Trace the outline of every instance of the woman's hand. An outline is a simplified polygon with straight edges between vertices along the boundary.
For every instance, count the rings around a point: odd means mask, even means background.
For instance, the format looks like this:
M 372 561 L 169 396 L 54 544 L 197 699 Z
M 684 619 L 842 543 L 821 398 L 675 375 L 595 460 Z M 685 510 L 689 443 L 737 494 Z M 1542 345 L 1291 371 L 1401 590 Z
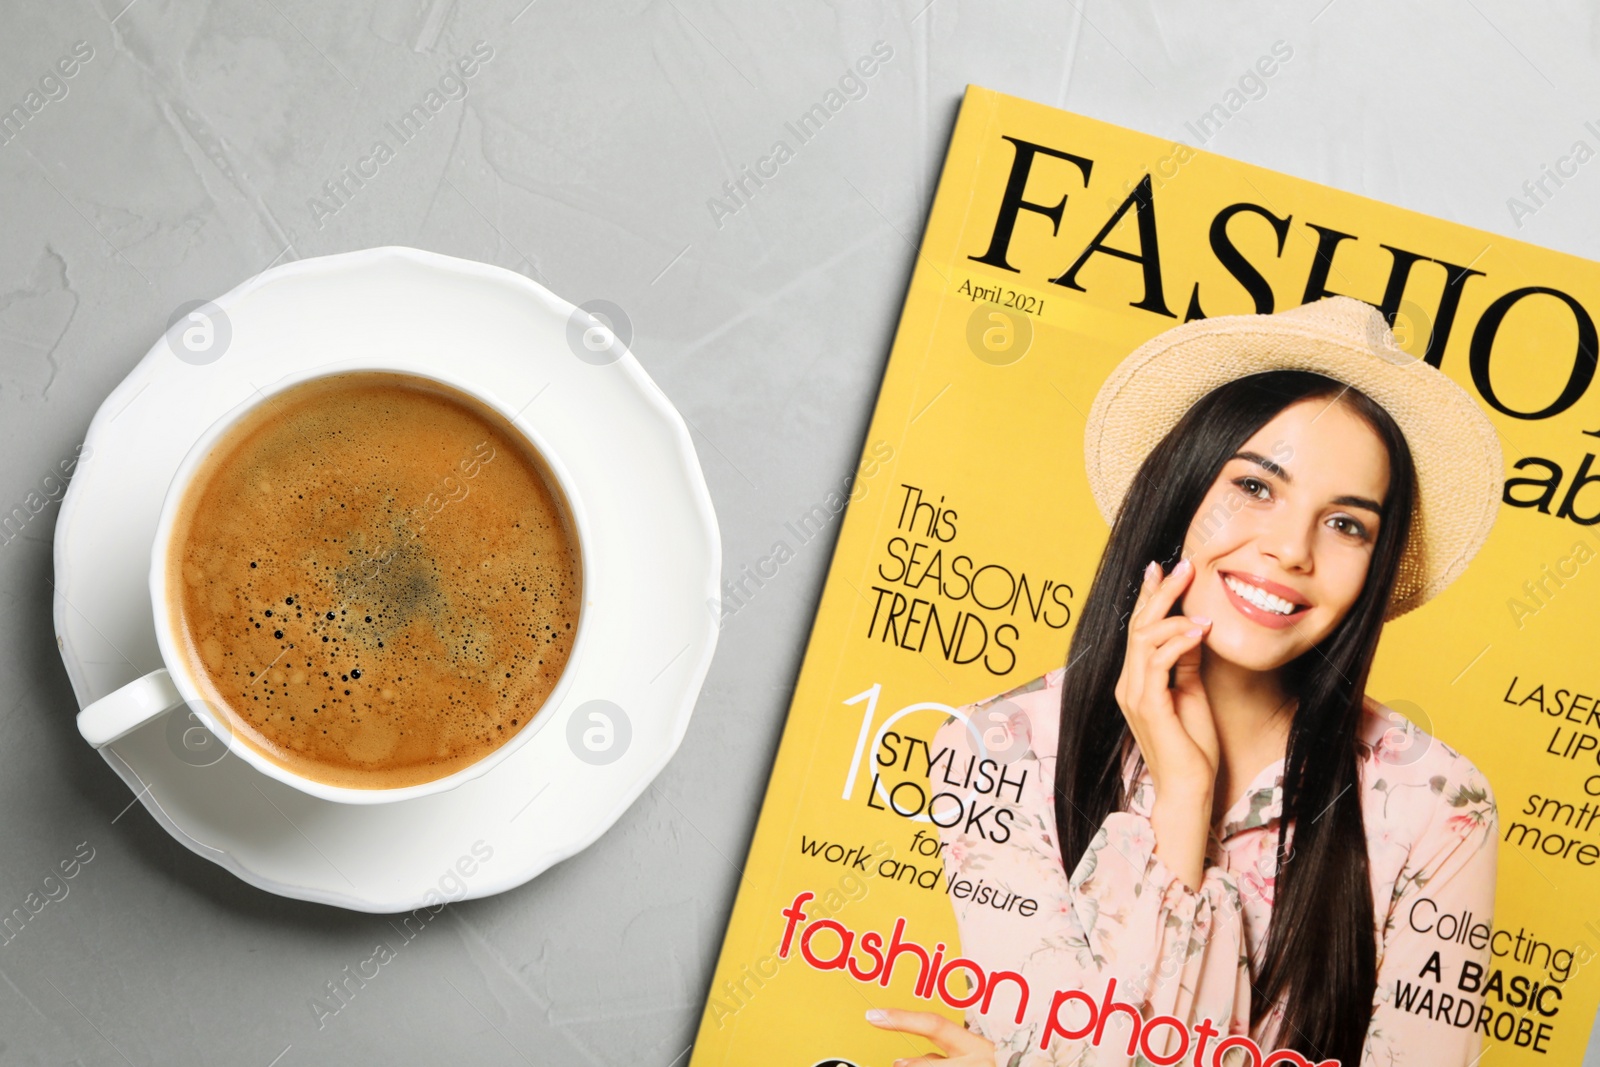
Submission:
M 918 1035 L 932 1042 L 944 1055 L 928 1055 L 896 1060 L 892 1067 L 994 1067 L 996 1045 L 944 1017 L 935 1013 L 887 1009 L 875 1009 L 866 1013 L 867 1020 L 881 1029 Z
M 1153 779 L 1155 796 L 1151 820 L 1156 835 L 1156 854 L 1192 890 L 1197 890 L 1202 882 L 1220 748 L 1211 709 L 1200 678 L 1201 644 L 1211 624 L 1209 619 L 1167 615 L 1193 579 L 1193 565 L 1185 558 L 1164 578 L 1158 563 L 1148 565 L 1129 623 L 1126 654 L 1114 694 Z

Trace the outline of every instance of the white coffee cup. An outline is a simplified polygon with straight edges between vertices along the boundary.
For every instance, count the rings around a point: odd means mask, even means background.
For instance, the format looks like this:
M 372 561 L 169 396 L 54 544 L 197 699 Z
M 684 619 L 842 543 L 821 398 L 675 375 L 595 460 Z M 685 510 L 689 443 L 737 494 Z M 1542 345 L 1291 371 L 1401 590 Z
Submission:
M 217 739 L 231 753 L 267 775 L 311 795 L 344 804 L 373 804 L 405 800 L 446 791 L 487 772 L 529 741 L 548 722 L 566 694 L 585 644 L 589 581 L 586 569 L 592 544 L 582 503 L 569 473 L 538 433 L 498 398 L 435 369 L 392 360 L 365 359 L 324 366 L 288 376 L 264 388 L 211 425 L 188 451 L 168 487 L 152 545 L 149 584 L 158 644 L 164 666 L 87 705 L 76 718 L 80 734 L 97 749 L 105 746 L 184 704 L 201 726 L 188 726 L 189 735 L 203 728 L 210 736 L 199 737 L 208 745 Z M 465 393 L 499 415 L 539 456 L 556 484 L 551 487 L 569 518 L 579 564 L 581 599 L 571 652 L 560 677 L 539 709 L 516 735 L 467 767 L 436 780 L 403 787 L 362 789 L 332 785 L 304 777 L 282 766 L 233 733 L 225 717 L 210 705 L 196 679 L 205 671 L 186 654 L 176 627 L 177 616 L 169 593 L 168 572 L 176 520 L 183 500 L 213 447 L 242 419 L 282 391 L 331 375 L 362 371 L 377 371 L 416 377 Z

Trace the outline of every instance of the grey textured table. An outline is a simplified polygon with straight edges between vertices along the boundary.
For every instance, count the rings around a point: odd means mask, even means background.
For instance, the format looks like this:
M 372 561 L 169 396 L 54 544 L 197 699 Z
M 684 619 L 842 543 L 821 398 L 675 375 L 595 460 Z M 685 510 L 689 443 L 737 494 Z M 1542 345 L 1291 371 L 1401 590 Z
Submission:
M 30 519 L 0 547 L 0 912 L 9 912 L 85 842 L 93 858 L 0 954 L 0 1064 L 307 1064 L 311 1063 L 678 1064 L 685 1063 L 835 534 L 814 540 L 728 622 L 686 742 L 661 777 L 598 844 L 516 891 L 451 907 L 333 1016 L 318 1019 L 309 1002 L 390 934 L 383 919 L 279 898 L 251 888 L 169 839 L 72 727 L 76 706 L 51 637 L 51 549 L 57 464 L 72 455 L 95 409 L 186 301 L 215 296 L 275 262 L 375 245 L 406 244 L 519 269 L 573 302 L 611 299 L 632 318 L 635 354 L 689 420 L 720 516 L 728 576 L 764 555 L 784 524 L 837 487 L 855 463 L 959 96 L 968 81 L 1194 144 L 1193 123 L 1280 41 L 1293 57 L 1257 83 L 1204 148 L 1579 255 L 1600 255 L 1600 163 L 1534 202 L 1525 189 L 1600 120 L 1599 16 L 1575 2 L 1530 11 L 1489 0 L 1408 5 L 1352 0 L 1216 5 L 936 1 L 771 5 L 645 0 L 630 3 L 251 0 L 9 0 L 0 49 L 0 188 L 5 192 L 0 261 L 0 507 L 26 506 Z M 893 53 L 803 145 L 786 130 L 881 40 Z M 795 149 L 762 184 L 729 190 L 781 140 Z

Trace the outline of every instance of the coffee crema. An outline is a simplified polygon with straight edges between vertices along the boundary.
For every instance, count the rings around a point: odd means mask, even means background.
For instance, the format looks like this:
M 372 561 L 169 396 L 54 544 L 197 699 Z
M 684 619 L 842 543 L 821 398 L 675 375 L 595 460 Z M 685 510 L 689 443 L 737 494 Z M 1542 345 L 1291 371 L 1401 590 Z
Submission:
M 582 592 L 578 543 L 564 497 L 544 461 L 507 420 L 471 397 L 427 379 L 387 372 L 352 372 L 311 380 L 268 398 L 227 431 L 205 458 L 179 506 L 168 561 L 168 586 L 176 630 L 203 695 L 240 739 L 275 763 L 306 779 L 349 788 L 397 788 L 437 780 L 475 763 L 526 728 L 560 679 L 576 638 Z

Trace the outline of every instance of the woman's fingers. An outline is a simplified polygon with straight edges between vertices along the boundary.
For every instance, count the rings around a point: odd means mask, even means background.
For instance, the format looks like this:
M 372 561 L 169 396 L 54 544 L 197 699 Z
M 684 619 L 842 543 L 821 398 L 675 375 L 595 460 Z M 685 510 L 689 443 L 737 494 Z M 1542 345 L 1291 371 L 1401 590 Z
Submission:
M 1130 635 L 1128 663 L 1135 671 L 1143 670 L 1151 658 L 1172 641 L 1181 637 L 1196 626 L 1209 627 L 1209 620 L 1191 616 L 1177 615 L 1161 619 L 1142 628 L 1135 634 Z
M 918 1035 L 929 1040 L 948 1056 L 960 1056 L 993 1052 L 994 1046 L 990 1042 L 960 1025 L 936 1013 L 888 1009 L 875 1009 L 866 1013 L 867 1021 L 882 1029 Z M 925 1057 L 908 1062 L 921 1063 Z
M 1211 620 L 1202 617 L 1176 616 L 1166 620 L 1161 628 L 1161 639 L 1153 643 L 1147 659 L 1148 677 L 1159 677 L 1163 688 L 1171 688 L 1167 683 L 1168 675 L 1179 663 L 1182 658 L 1198 649 L 1211 626 Z
M 1204 637 L 1179 655 L 1172 668 L 1171 688 L 1176 692 L 1188 695 L 1204 697 L 1204 689 L 1200 674 L 1201 662 L 1200 648 Z M 1209 634 L 1210 620 L 1205 620 L 1204 630 Z M 1199 617 L 1191 617 L 1191 621 L 1199 621 Z
M 1141 618 L 1141 612 L 1151 593 L 1158 586 L 1161 569 L 1157 561 L 1151 561 L 1146 567 L 1142 574 L 1135 602 L 1129 614 L 1129 622 L 1130 630 L 1135 620 Z
M 1140 611 L 1133 618 L 1134 625 L 1156 621 L 1166 616 L 1193 578 L 1193 565 L 1188 558 L 1182 558 L 1174 567 L 1172 572 L 1158 579 L 1143 598 L 1144 602 Z
M 1165 707 L 1171 699 L 1165 694 L 1169 687 L 1166 674 L 1151 668 L 1151 656 L 1197 624 L 1186 616 L 1172 616 L 1143 627 L 1129 638 L 1124 667 L 1118 682 L 1117 699 L 1130 723 L 1148 716 L 1151 709 L 1146 708 L 1146 695 L 1150 693 L 1160 694 L 1160 706 Z
M 1209 623 L 1199 624 L 1186 617 L 1181 616 L 1166 620 L 1163 629 L 1168 636 L 1145 657 L 1143 675 L 1132 685 L 1142 693 L 1160 693 L 1160 702 L 1142 701 L 1135 708 L 1130 724 L 1136 719 L 1151 728 L 1160 728 L 1163 724 L 1174 722 L 1172 715 L 1176 710 L 1169 681 L 1171 671 L 1180 658 L 1198 648 L 1209 628 Z
M 1130 654 L 1121 680 L 1126 698 L 1122 706 L 1125 717 L 1141 749 L 1151 755 L 1166 730 L 1183 727 L 1175 714 L 1174 691 L 1191 692 L 1174 685 L 1172 675 L 1175 668 L 1188 661 L 1198 664 L 1199 648 L 1210 628 L 1210 620 L 1179 615 L 1166 618 L 1145 628 L 1136 642 L 1130 642 Z
M 1211 625 L 1208 619 L 1169 614 L 1193 580 L 1193 565 L 1184 558 L 1170 575 L 1161 575 L 1159 564 L 1153 564 L 1145 573 L 1135 611 L 1130 618 L 1124 662 L 1114 693 L 1135 741 L 1154 774 L 1159 791 L 1167 781 L 1202 777 L 1206 772 L 1215 775 L 1214 725 L 1198 675 L 1200 648 Z

